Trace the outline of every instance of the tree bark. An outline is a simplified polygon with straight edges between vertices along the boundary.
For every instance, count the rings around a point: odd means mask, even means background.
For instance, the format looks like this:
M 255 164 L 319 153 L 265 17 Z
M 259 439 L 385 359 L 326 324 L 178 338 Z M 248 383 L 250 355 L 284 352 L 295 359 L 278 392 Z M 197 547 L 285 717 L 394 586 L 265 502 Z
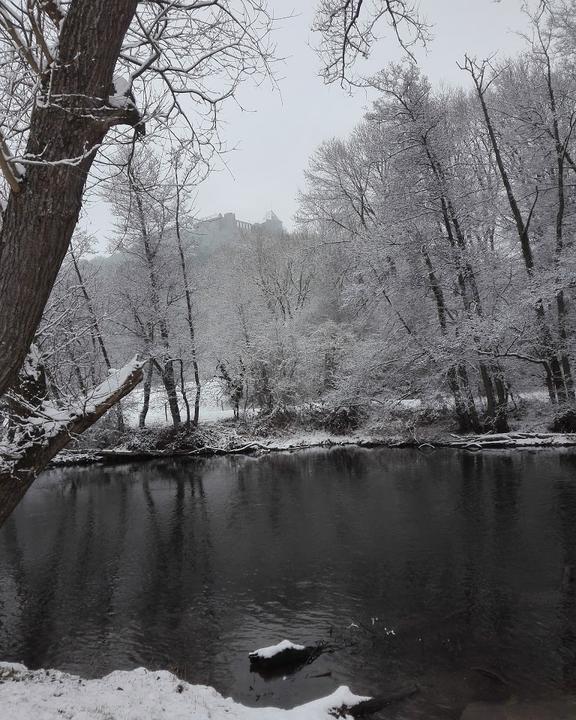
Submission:
M 114 0 L 112 12 L 108 0 L 73 0 L 61 25 L 58 47 L 58 59 L 47 72 L 46 80 L 31 115 L 26 157 L 36 158 L 39 164 L 30 164 L 17 192 L 10 192 L 0 235 L 0 396 L 15 382 L 32 341 L 78 220 L 86 180 L 96 153 L 110 126 L 122 123 L 135 124 L 134 109 L 130 112 L 108 106 L 107 99 L 111 93 L 113 74 L 123 40 L 137 7 L 138 0 Z

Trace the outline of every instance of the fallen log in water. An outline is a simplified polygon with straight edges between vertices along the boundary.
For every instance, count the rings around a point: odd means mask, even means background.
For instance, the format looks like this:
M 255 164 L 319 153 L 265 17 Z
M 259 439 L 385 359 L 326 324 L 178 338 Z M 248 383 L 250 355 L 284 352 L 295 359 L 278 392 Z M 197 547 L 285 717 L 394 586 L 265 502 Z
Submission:
M 453 436 L 452 440 L 436 442 L 436 446 L 444 446 L 469 450 L 496 449 L 512 449 L 526 447 L 568 447 L 576 445 L 576 434 L 566 433 L 541 433 L 519 432 L 509 432 L 511 433 L 489 434 L 483 435 Z
M 310 664 L 322 654 L 324 647 L 320 644 L 308 646 L 295 644 L 286 639 L 276 645 L 260 649 L 249 653 L 250 669 L 264 677 L 273 677 L 277 675 L 295 672 L 304 666 Z

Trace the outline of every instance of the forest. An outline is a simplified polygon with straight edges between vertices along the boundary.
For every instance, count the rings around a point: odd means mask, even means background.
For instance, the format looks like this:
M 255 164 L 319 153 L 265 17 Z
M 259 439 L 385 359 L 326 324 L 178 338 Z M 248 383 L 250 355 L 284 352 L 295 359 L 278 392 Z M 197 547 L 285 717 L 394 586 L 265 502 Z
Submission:
M 211 383 L 239 417 L 250 413 L 281 422 L 310 415 L 328 422 L 336 409 L 342 422 L 354 428 L 370 416 L 384 416 L 404 400 L 419 401 L 423 414 L 449 414 L 460 432 L 505 432 L 529 413 L 533 398 L 555 430 L 575 429 L 573 370 L 575 181 L 575 80 L 573 70 L 576 36 L 568 18 L 545 6 L 533 16 L 524 51 L 518 57 L 479 61 L 466 56 L 460 65 L 469 89 L 434 89 L 414 62 L 395 63 L 363 81 L 377 99 L 349 136 L 325 141 L 309 161 L 294 231 L 270 231 L 262 224 L 213 247 L 204 242 L 193 191 L 206 167 L 198 159 L 159 149 L 157 138 L 143 138 L 113 159 L 114 172 L 103 177 L 97 190 L 109 204 L 116 224 L 105 257 L 93 257 L 95 238 L 75 234 L 37 332 L 35 348 L 46 376 L 46 392 L 51 399 L 83 396 L 136 352 L 146 361 L 138 425 L 145 427 L 151 385 L 163 387 L 171 423 L 198 424 L 202 386 Z M 122 430 L 122 410 L 113 411 Z

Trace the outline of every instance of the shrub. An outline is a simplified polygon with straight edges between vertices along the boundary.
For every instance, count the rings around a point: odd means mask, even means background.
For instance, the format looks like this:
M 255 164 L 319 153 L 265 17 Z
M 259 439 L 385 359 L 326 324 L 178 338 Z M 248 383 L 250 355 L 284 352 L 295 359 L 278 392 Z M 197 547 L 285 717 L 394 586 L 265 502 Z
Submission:
M 553 432 L 570 433 L 576 433 L 576 409 L 572 406 L 562 408 L 559 408 L 555 414 L 550 426 L 550 430 Z

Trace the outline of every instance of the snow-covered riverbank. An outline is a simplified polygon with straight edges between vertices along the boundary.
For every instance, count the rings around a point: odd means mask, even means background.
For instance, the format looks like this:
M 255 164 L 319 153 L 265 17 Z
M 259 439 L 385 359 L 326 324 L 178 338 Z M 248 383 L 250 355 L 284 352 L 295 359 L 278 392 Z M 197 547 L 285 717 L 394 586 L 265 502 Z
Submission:
M 100 679 L 88 680 L 54 670 L 29 671 L 24 665 L 0 663 L 0 718 L 8 720 L 253 720 L 331 720 L 335 717 L 352 717 L 345 712 L 370 698 L 356 696 L 344 685 L 329 696 L 288 710 L 273 708 L 249 708 L 222 696 L 211 687 L 188 684 L 167 671 L 151 671 L 141 668 L 131 671 L 116 671 Z
M 551 448 L 568 448 L 576 446 L 576 433 L 516 432 L 496 434 L 458 436 L 447 434 L 406 437 L 358 433 L 344 436 L 321 432 L 290 434 L 283 438 L 260 437 L 236 432 L 232 426 L 214 423 L 197 431 L 193 430 L 161 446 L 157 443 L 154 431 L 147 431 L 145 442 L 138 442 L 138 436 L 134 436 L 129 442 L 105 449 L 66 450 L 54 458 L 53 465 L 58 466 L 92 464 L 100 462 L 119 463 L 167 457 L 204 457 L 218 455 L 260 455 L 272 452 L 283 452 L 308 449 L 354 446 L 364 448 L 388 447 L 393 448 L 413 448 L 429 451 L 439 448 L 452 448 L 473 451 L 494 449 Z

